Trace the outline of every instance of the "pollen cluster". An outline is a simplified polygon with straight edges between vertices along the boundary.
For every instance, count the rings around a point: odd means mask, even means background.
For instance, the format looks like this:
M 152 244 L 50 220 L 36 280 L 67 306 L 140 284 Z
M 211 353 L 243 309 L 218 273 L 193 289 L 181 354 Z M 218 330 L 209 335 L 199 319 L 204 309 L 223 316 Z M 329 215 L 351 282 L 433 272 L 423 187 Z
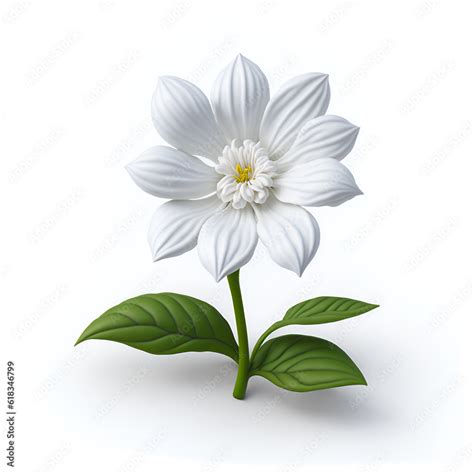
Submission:
M 237 174 L 233 176 L 235 177 L 236 182 L 241 183 L 248 182 L 251 178 L 252 174 L 252 170 L 251 166 L 247 166 L 243 168 L 240 164 L 237 164 L 235 169 Z

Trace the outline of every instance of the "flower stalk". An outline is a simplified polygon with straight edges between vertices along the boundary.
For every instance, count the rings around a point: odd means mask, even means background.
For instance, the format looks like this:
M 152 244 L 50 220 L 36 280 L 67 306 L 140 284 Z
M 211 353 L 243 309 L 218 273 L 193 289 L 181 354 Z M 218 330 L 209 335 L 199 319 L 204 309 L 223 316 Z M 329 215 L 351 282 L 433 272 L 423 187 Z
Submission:
M 236 323 L 238 338 L 239 354 L 238 367 L 238 371 L 234 388 L 233 395 L 236 399 L 244 399 L 248 382 L 250 365 L 249 358 L 249 349 L 247 329 L 243 304 L 239 280 L 239 270 L 227 276 L 227 278 L 232 298 Z

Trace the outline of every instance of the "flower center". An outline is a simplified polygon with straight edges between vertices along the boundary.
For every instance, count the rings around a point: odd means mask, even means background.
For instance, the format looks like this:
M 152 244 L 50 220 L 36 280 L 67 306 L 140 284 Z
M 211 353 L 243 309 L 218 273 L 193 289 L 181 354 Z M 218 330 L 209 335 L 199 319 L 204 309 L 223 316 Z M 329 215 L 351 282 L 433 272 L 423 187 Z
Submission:
M 269 159 L 266 151 L 262 145 L 251 140 L 244 140 L 240 146 L 238 140 L 232 140 L 231 145 L 227 145 L 218 159 L 218 163 L 215 168 L 217 173 L 224 175 L 217 185 L 217 195 L 222 201 L 231 203 L 234 208 L 239 209 L 245 207 L 247 203 L 263 204 L 267 199 L 273 182 L 272 178 L 276 175 L 276 166 L 274 162 Z
M 237 175 L 234 176 L 235 180 L 239 183 L 248 182 L 251 178 L 252 169 L 249 165 L 244 168 L 243 169 L 239 162 L 239 164 L 237 164 L 235 169 L 237 174 Z

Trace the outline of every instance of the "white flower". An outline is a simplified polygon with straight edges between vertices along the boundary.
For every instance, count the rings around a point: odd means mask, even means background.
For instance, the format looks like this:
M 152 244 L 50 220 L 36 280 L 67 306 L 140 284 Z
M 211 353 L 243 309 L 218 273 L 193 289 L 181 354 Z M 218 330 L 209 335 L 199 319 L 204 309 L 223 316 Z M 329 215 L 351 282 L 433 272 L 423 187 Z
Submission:
M 340 162 L 353 148 L 359 129 L 343 118 L 326 114 L 330 96 L 328 76 L 320 73 L 308 73 L 289 80 L 270 100 L 268 81 L 259 66 L 240 55 L 221 72 L 213 86 L 210 102 L 199 88 L 183 79 L 167 76 L 160 79 L 152 101 L 152 118 L 157 131 L 173 147 L 157 146 L 150 149 L 126 167 L 136 184 L 148 193 L 172 200 L 160 206 L 153 216 L 149 232 L 149 240 L 155 261 L 181 254 L 197 246 L 202 264 L 218 281 L 245 265 L 252 257 L 259 237 L 276 263 L 301 275 L 316 253 L 320 241 L 319 227 L 313 216 L 301 206 L 336 206 L 361 193 L 350 171 Z

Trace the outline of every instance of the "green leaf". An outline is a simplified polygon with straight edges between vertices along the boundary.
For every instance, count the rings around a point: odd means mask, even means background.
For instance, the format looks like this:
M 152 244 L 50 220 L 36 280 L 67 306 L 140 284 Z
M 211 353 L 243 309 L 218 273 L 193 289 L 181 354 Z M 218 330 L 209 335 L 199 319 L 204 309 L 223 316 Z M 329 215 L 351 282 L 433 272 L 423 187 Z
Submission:
M 286 335 L 268 340 L 257 352 L 250 369 L 250 376 L 258 375 L 263 377 L 280 387 L 290 391 L 303 392 L 330 388 L 351 385 L 366 385 L 365 378 L 350 357 L 338 347 L 329 341 L 310 336 L 300 335 Z
M 89 325 L 81 335 L 76 344 L 91 339 L 99 339 L 119 342 L 152 354 L 172 354 L 193 351 L 208 351 L 220 353 L 228 356 L 237 361 L 238 357 L 238 347 L 229 324 L 215 308 L 205 302 L 189 296 L 172 293 L 162 293 L 158 294 L 146 294 L 129 299 L 110 309 Z
M 378 305 L 367 303 L 353 299 L 329 296 L 323 296 L 304 301 L 291 307 L 286 313 L 283 319 L 285 325 L 294 324 L 318 324 L 334 322 L 356 316 L 367 312 L 378 307 Z
M 347 298 L 328 296 L 321 296 L 298 303 L 289 309 L 282 320 L 276 322 L 267 329 L 259 338 L 254 348 L 251 359 L 252 359 L 264 341 L 271 333 L 280 328 L 294 324 L 304 325 L 330 323 L 356 316 L 367 312 L 378 307 L 377 305 Z

